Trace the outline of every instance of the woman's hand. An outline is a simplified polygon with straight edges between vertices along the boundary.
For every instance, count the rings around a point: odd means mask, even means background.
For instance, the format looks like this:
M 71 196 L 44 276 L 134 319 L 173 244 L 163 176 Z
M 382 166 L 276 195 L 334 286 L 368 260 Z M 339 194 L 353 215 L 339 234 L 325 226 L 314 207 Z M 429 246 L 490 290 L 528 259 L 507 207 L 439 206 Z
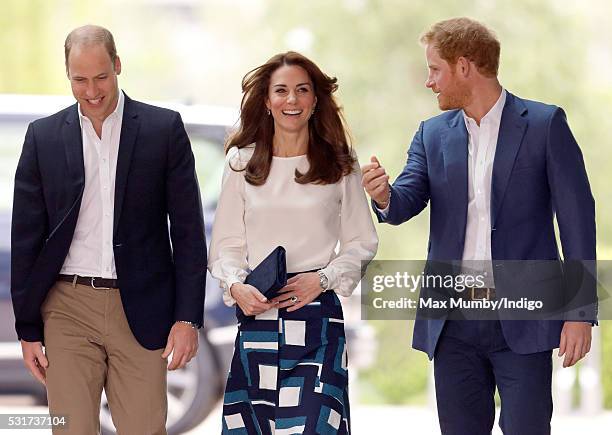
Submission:
M 267 299 L 258 289 L 251 285 L 239 283 L 234 283 L 231 287 L 230 294 L 235 300 L 245 315 L 249 316 L 258 315 L 274 307 L 274 304 L 268 301 Z
M 309 272 L 296 275 L 287 281 L 287 285 L 278 291 L 278 295 L 270 302 L 277 303 L 278 308 L 287 308 L 288 312 L 294 311 L 308 304 L 318 297 L 323 291 L 320 285 L 320 279 L 318 273 L 314 272 Z M 296 297 L 295 303 L 290 299 Z

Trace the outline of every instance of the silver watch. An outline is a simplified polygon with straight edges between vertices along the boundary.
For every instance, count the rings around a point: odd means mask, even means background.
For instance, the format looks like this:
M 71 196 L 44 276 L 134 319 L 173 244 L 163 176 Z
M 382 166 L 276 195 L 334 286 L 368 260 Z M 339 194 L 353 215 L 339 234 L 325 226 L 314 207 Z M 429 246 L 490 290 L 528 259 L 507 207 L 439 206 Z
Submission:
M 316 273 L 318 273 L 320 281 L 320 288 L 321 286 L 323 292 L 327 291 L 329 286 L 329 281 L 327 277 L 323 271 L 321 270 L 320 270 Z

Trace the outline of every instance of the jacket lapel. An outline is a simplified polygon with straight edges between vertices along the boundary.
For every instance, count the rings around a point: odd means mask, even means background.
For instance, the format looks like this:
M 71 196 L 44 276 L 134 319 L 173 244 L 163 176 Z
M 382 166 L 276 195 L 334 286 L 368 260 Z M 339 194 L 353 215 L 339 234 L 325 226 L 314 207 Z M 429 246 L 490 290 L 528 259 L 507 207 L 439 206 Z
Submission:
M 491 227 L 495 228 L 497 216 L 501 207 L 512 169 L 520 147 L 527 125 L 527 121 L 523 115 L 528 111 L 520 99 L 509 93 L 502 114 L 496 150 L 493 167 L 492 180 L 491 205 Z
M 457 222 L 457 230 L 460 237 L 458 247 L 463 248 L 467 215 L 468 193 L 468 136 L 467 132 L 461 111 L 458 111 L 455 117 L 450 120 L 448 127 L 443 130 L 441 134 L 442 148 L 443 158 L 448 190 L 448 199 L 451 204 L 451 208 L 454 220 Z
M 124 111 L 119 146 L 117 163 L 115 184 L 114 215 L 113 236 L 117 230 L 119 219 L 120 219 L 130 165 L 139 126 L 138 114 L 135 109 L 133 101 L 125 94 Z
M 84 187 L 85 181 L 83 147 L 81 128 L 78 116 L 78 109 L 76 103 L 71 109 L 62 128 L 62 136 L 66 158 L 69 176 L 70 192 L 76 196 L 70 199 L 72 205 L 76 199 L 78 199 Z

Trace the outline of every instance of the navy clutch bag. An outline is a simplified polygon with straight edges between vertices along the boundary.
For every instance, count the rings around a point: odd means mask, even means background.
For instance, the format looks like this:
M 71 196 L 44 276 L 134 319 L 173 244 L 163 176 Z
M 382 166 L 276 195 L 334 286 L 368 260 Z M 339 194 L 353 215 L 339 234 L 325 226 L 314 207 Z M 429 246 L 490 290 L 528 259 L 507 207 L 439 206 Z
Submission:
M 275 297 L 277 291 L 285 286 L 287 282 L 286 261 L 286 251 L 282 246 L 278 246 L 247 276 L 245 283 L 253 286 L 256 288 L 269 299 Z M 243 320 L 248 317 L 242 311 L 238 305 L 236 305 L 236 314 L 239 320 Z

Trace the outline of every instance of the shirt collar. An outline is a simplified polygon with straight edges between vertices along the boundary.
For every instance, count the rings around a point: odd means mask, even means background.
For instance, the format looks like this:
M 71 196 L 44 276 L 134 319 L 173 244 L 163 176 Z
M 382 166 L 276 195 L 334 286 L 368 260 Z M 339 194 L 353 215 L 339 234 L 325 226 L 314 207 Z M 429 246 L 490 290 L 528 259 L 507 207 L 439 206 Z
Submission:
M 106 119 L 122 119 L 123 115 L 124 106 L 125 100 L 123 91 L 120 89 L 118 93 L 118 99 L 117 104 L 114 110 Z M 77 103 L 79 118 L 80 123 L 82 128 L 83 124 L 83 120 L 88 120 L 86 121 L 91 122 L 82 112 L 80 103 Z
M 503 88 L 497 101 L 482 119 L 480 124 L 482 125 L 482 122 L 486 120 L 491 120 L 496 124 L 500 124 L 503 111 L 505 104 L 507 94 L 506 90 Z M 469 129 L 470 121 L 475 124 L 475 120 L 467 116 L 464 110 L 462 110 L 463 117 L 467 128 Z

